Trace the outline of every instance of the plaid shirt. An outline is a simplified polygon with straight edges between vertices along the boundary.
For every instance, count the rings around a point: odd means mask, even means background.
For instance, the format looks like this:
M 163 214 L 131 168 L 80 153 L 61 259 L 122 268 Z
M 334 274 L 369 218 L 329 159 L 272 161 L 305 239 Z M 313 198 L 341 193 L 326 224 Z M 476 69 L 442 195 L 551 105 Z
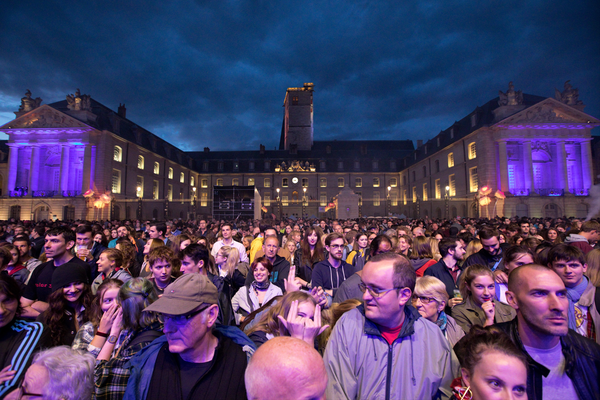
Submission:
M 156 322 L 142 330 L 133 332 L 126 337 L 117 355 L 109 360 L 102 360 L 97 362 L 95 370 L 95 393 L 92 399 L 103 400 L 122 400 L 126 389 L 130 374 L 129 369 L 124 368 L 125 364 L 136 354 L 150 343 L 145 341 L 131 346 L 129 345 L 133 339 L 143 332 L 150 330 L 162 331 L 163 326 L 161 322 Z
M 91 343 L 95 335 L 96 330 L 91 322 L 87 322 L 83 325 L 82 325 L 76 335 L 72 344 L 72 350 L 78 350 L 84 352 L 88 352 L 96 357 L 97 357 L 101 350 L 102 349 L 91 345 Z

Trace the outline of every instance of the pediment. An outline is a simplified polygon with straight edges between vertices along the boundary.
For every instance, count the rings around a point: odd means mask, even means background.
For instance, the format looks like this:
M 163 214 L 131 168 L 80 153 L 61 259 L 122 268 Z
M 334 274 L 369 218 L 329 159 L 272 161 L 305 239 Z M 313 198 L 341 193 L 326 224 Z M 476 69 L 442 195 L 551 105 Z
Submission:
M 44 128 L 48 129 L 57 128 L 83 128 L 87 130 L 93 128 L 78 120 L 47 105 L 43 105 L 19 117 L 0 127 L 0 130 L 14 130 L 38 128 Z
M 575 125 L 581 127 L 592 127 L 600 125 L 600 121 L 593 117 L 563 103 L 551 98 L 548 98 L 540 102 L 502 120 L 495 125 L 502 128 L 513 127 L 511 128 L 520 127 L 524 128 L 544 125 Z

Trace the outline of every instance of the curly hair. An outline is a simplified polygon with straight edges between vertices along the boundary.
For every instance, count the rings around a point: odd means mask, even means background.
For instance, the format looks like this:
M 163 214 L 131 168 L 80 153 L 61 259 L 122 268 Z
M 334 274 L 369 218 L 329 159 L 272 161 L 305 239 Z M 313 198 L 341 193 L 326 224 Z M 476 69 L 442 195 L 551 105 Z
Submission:
M 53 292 L 48 298 L 49 307 L 43 314 L 44 323 L 48 326 L 50 334 L 51 346 L 58 346 L 63 344 L 63 337 L 67 334 L 66 323 L 67 317 L 66 310 L 68 306 L 68 302 L 64 297 L 64 291 L 60 289 Z M 76 308 L 83 306 L 81 323 L 89 322 L 89 315 L 91 311 L 91 307 L 94 301 L 94 297 L 89 284 L 84 284 L 82 293 L 77 302 Z
M 117 240 L 117 244 L 122 254 L 122 260 L 123 258 L 122 264 L 120 267 L 126 270 L 131 273 L 130 270 L 135 265 L 137 253 L 135 248 L 133 244 L 127 239 L 122 239 Z

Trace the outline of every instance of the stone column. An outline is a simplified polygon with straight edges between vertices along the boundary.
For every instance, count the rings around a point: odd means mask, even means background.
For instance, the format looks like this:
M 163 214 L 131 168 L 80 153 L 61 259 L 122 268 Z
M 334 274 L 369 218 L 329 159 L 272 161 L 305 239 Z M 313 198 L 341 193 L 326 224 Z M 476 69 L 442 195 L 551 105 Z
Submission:
M 498 142 L 499 148 L 499 156 L 500 178 L 500 190 L 505 193 L 509 193 L 508 177 L 507 146 L 506 141 L 502 140 Z
M 40 164 L 39 160 L 40 156 L 40 145 L 33 145 L 32 150 L 30 166 L 29 185 L 29 190 L 32 195 L 34 190 L 35 191 L 39 190 L 39 174 Z
M 89 189 L 91 189 L 90 184 L 91 184 L 92 152 L 92 146 L 86 143 L 84 151 L 83 168 L 82 187 L 81 189 L 83 193 Z
M 14 189 L 16 185 L 17 177 L 17 173 L 19 166 L 19 162 L 18 164 L 19 158 L 18 153 L 20 148 L 15 146 L 11 145 L 9 147 L 9 160 L 8 162 L 9 166 L 8 170 L 7 193 L 5 194 L 9 195 Z
M 531 141 L 527 140 L 523 142 L 523 155 L 524 157 L 523 161 L 524 173 L 526 184 L 526 188 L 530 189 L 530 195 L 536 195 L 535 188 L 535 182 L 533 174 L 532 154 L 531 147 Z
M 589 189 L 593 184 L 593 171 L 591 145 L 591 139 L 587 139 L 580 143 L 581 149 L 581 157 L 582 177 L 583 189 Z
M 564 193 L 566 196 L 569 192 L 569 185 L 568 178 L 566 156 L 565 143 L 564 139 L 557 142 L 557 158 L 556 163 L 557 167 L 557 171 L 560 183 L 557 186 L 558 189 L 564 189 Z M 560 184 L 564 185 L 561 188 Z
M 61 152 L 60 175 L 60 187 L 61 193 L 69 190 L 69 173 L 70 151 L 70 145 L 61 145 Z

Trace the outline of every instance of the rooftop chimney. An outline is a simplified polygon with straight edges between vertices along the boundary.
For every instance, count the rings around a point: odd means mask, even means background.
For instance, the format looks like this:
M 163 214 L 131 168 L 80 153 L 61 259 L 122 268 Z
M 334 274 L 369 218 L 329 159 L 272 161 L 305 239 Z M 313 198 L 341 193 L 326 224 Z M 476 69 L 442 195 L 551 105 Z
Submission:
M 126 118 L 126 109 L 125 104 L 122 104 L 122 106 L 120 102 L 118 109 L 118 115 L 123 118 Z
M 264 154 L 265 152 L 265 146 L 262 144 L 260 144 L 260 154 Z
M 210 151 L 209 147 L 205 147 L 204 150 L 205 153 L 208 153 Z
M 417 147 L 421 147 L 423 144 L 423 140 L 417 140 Z

